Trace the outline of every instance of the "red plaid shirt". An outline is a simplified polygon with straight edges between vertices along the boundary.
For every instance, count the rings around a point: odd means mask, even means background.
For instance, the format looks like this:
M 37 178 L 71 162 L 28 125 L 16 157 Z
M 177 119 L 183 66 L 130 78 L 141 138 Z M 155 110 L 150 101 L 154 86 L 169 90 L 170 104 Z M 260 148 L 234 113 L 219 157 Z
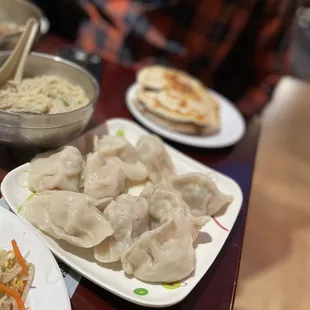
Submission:
M 79 39 L 80 45 L 87 50 L 98 52 L 105 58 L 138 68 L 153 62 L 174 66 L 191 73 L 200 79 L 208 86 L 214 88 L 235 101 L 244 115 L 248 117 L 260 111 L 268 100 L 274 86 L 282 75 L 288 70 L 288 53 L 290 28 L 294 14 L 295 0 L 95 0 L 91 1 L 83 0 L 81 2 L 90 18 L 81 28 Z

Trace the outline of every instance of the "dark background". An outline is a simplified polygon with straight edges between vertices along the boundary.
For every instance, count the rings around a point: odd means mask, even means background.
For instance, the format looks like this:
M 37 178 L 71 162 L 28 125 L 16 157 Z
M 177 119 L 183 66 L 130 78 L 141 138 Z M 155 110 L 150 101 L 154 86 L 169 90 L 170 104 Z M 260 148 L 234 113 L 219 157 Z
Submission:
M 79 8 L 78 0 L 31 0 L 41 8 L 49 20 L 51 24 L 50 32 L 63 37 L 73 42 L 76 38 L 79 24 L 88 18 L 83 11 Z M 296 19 L 292 31 L 292 40 L 291 44 L 292 58 L 292 65 L 291 74 L 305 80 L 310 81 L 310 0 L 299 1 L 300 5 L 300 8 L 296 15 Z M 225 71 L 228 67 L 231 71 L 231 64 L 236 64 L 240 58 L 244 61 L 248 58 L 251 59 L 250 55 L 244 55 L 238 51 L 234 51 L 227 61 L 221 71 L 220 78 L 226 76 Z M 247 44 L 249 40 L 254 39 L 253 36 L 245 34 L 240 40 L 242 40 L 242 44 Z M 233 87 L 229 90 L 223 90 L 219 89 L 219 91 L 225 93 L 232 99 L 234 99 Z M 255 24 L 255 16 L 252 16 L 251 23 Z M 250 76 L 247 78 L 251 79 L 254 78 Z M 231 91 L 231 95 L 227 93 Z

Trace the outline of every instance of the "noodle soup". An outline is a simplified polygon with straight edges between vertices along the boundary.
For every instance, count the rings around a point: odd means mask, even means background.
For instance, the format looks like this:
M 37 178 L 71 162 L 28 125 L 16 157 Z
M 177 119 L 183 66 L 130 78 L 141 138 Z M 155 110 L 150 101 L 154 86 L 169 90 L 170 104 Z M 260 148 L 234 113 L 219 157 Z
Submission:
M 8 82 L 5 86 L 0 89 L 0 110 L 4 110 L 23 113 L 56 114 L 76 110 L 88 104 L 90 99 L 86 95 L 84 90 L 79 86 L 74 85 L 63 78 L 53 75 L 45 75 L 43 76 L 23 79 L 20 83 L 12 80 Z
M 80 66 L 56 56 L 36 53 L 31 53 L 26 60 L 24 74 L 25 78 L 19 83 L 9 81 L 6 85 L 2 85 L 0 89 L 0 143 L 8 143 L 15 147 L 30 148 L 56 148 L 68 143 L 83 131 L 88 123 L 92 116 L 99 93 L 99 85 L 92 75 Z M 0 52 L 0 66 L 6 61 L 11 52 Z

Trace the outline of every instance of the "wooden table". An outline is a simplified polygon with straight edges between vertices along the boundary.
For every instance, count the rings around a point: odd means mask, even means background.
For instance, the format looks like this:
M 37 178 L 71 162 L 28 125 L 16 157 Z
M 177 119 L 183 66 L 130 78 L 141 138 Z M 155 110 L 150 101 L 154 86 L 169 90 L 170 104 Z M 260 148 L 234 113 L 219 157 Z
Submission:
M 266 111 L 263 118 L 261 136 L 258 151 L 248 215 L 234 310 L 305 310 L 310 309 L 310 261 L 309 257 L 310 245 L 310 115 L 310 85 L 291 78 L 284 78 L 279 85 L 272 103 Z
M 259 122 L 254 121 L 249 124 L 245 138 L 234 147 L 217 150 L 199 149 L 168 142 L 170 144 L 193 158 L 222 172 L 236 180 L 242 188 L 244 199 L 242 209 L 234 227 L 227 241 L 218 257 L 208 272 L 188 297 L 181 303 L 172 307 L 172 309 L 189 309 L 228 310 L 232 304 L 238 272 L 248 201 L 251 185 L 252 175 L 259 132 Z M 126 89 L 135 80 L 135 72 L 114 64 L 106 63 L 104 65 L 101 87 L 101 93 L 92 122 L 91 126 L 104 122 L 108 118 L 117 117 L 132 118 L 126 107 L 124 99 Z M 137 309 L 141 308 L 111 294 L 83 278 L 80 283 L 72 298 L 72 305 L 74 310 L 111 309 Z M 21 156 L 21 152 L 2 146 L 0 153 L 0 178 L 4 176 L 9 170 L 23 163 L 27 158 Z M 38 50 L 50 53 L 54 53 L 66 43 L 55 37 L 47 37 L 40 45 Z

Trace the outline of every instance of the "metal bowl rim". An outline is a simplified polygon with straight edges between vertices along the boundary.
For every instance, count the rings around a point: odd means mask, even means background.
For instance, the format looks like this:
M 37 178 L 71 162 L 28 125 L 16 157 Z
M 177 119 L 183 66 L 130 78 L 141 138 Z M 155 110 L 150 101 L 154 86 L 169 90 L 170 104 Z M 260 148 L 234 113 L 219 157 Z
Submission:
M 59 117 L 61 115 L 72 113 L 86 109 L 95 104 L 99 96 L 99 85 L 95 78 L 86 70 L 80 66 L 76 64 L 61 57 L 47 54 L 43 53 L 33 52 L 29 55 L 32 56 L 42 58 L 55 61 L 58 62 L 64 63 L 64 64 L 72 67 L 84 73 L 89 79 L 94 86 L 95 90 L 95 92 L 93 98 L 89 100 L 89 103 L 81 108 L 66 112 L 59 113 L 55 114 L 47 114 L 27 113 L 17 112 L 4 110 L 0 110 L 0 115 L 10 115 L 14 116 L 19 117 L 24 114 L 28 115 L 32 115 L 38 118 L 40 118 L 47 117 L 52 119 L 53 118 Z M 0 51 L 0 57 L 3 55 L 10 55 L 12 51 Z

